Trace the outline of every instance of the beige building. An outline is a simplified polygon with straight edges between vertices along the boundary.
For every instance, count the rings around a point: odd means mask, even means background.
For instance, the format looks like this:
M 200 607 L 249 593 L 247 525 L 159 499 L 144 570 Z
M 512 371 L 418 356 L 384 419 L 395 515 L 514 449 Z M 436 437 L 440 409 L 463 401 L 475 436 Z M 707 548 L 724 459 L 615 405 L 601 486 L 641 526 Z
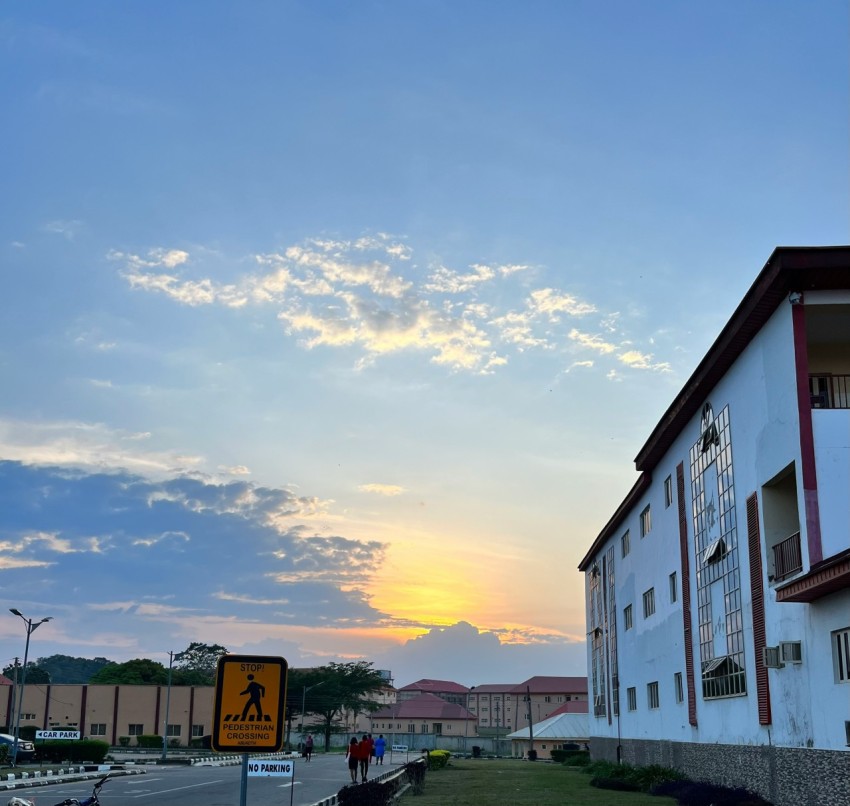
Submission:
M 171 686 L 169 699 L 167 686 L 139 685 L 27 684 L 24 688 L 20 718 L 20 727 L 31 726 L 46 730 L 66 727 L 79 730 L 82 737 L 100 739 L 118 746 L 122 737 L 129 737 L 130 745 L 135 744 L 132 737 L 143 735 L 163 735 L 166 722 L 166 703 L 168 699 L 168 736 L 186 747 L 193 738 L 199 738 L 211 732 L 215 693 L 214 687 Z M 7 691 L 0 694 L 0 722 L 10 727 L 15 718 L 12 685 L 6 685 Z

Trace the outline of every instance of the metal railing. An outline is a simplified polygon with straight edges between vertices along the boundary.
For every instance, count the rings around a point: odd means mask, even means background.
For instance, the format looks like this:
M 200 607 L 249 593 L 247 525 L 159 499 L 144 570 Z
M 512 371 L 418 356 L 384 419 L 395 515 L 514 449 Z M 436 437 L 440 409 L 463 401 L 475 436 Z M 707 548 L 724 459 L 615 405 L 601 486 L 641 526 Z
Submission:
M 780 581 L 802 570 L 802 559 L 800 537 L 800 533 L 798 532 L 773 546 L 774 574 L 775 581 Z
M 812 408 L 841 409 L 850 409 L 850 375 L 832 374 L 818 374 L 810 376 L 810 400 Z

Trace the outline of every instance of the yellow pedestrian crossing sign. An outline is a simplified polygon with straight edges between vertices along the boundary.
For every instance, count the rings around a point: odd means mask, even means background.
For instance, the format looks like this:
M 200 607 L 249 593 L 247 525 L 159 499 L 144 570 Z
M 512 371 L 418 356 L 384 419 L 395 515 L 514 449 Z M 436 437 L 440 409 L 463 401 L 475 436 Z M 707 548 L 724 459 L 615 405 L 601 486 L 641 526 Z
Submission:
M 222 752 L 276 752 L 282 747 L 284 735 L 284 716 L 286 696 L 287 664 L 283 657 L 224 655 L 218 661 L 212 740 L 212 749 Z

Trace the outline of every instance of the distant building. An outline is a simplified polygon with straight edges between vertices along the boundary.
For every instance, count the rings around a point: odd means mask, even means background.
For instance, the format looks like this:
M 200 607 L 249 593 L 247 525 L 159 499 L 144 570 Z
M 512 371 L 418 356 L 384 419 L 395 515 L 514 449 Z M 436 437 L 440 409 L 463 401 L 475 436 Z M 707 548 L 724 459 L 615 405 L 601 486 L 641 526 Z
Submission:
M 420 693 L 377 711 L 370 716 L 371 732 L 375 735 L 382 733 L 390 736 L 395 733 L 406 734 L 430 734 L 451 736 L 456 738 L 475 735 L 475 715 L 462 706 L 430 693 Z
M 531 731 L 526 728 L 509 734 L 507 738 L 511 740 L 513 757 L 525 757 L 532 745 L 539 759 L 551 759 L 551 750 L 573 747 L 573 749 L 583 749 L 589 741 L 589 717 L 586 709 L 582 712 L 577 712 L 573 709 L 576 703 L 571 702 L 565 704 L 546 719 L 533 725 Z
M 579 567 L 586 574 L 588 659 L 592 695 L 591 748 L 594 757 L 674 766 L 694 777 L 754 789 L 779 806 L 850 804 L 850 364 L 850 247 L 777 248 L 713 344 L 650 435 L 637 457 L 638 480 L 593 542 Z M 711 297 L 687 300 L 697 306 L 715 303 Z
M 397 701 L 402 702 L 417 697 L 423 693 L 432 694 L 450 703 L 466 706 L 466 698 L 469 690 L 466 686 L 450 681 L 427 679 L 422 679 L 416 682 L 397 689 Z
M 528 725 L 530 713 L 532 723 L 544 720 L 566 703 L 575 702 L 577 708 L 587 711 L 587 677 L 535 676 L 520 684 L 485 684 L 472 687 L 469 691 L 469 710 L 478 716 L 478 730 L 480 736 L 505 736 L 513 731 Z

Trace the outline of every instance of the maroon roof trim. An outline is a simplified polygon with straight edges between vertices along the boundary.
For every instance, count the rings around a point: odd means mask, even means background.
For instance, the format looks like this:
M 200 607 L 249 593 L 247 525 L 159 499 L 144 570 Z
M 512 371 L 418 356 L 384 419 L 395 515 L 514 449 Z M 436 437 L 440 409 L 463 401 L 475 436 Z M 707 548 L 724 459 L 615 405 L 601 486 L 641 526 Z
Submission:
M 850 246 L 824 247 L 777 247 L 710 349 L 659 422 L 635 459 L 638 471 L 651 470 L 659 462 L 683 428 L 699 410 L 711 390 L 719 381 L 790 292 L 814 289 L 847 289 L 850 266 Z
M 850 284 L 850 246 L 830 246 L 826 247 L 777 247 L 711 347 L 653 430 L 635 459 L 636 470 L 643 473 L 596 539 L 579 565 L 579 570 L 585 571 L 600 547 L 616 532 L 637 498 L 650 484 L 652 470 L 664 456 L 680 433 L 698 412 L 712 390 L 791 291 L 847 289 Z
M 600 533 L 578 566 L 580 571 L 586 571 L 601 546 L 614 534 L 618 531 L 625 516 L 633 507 L 637 501 L 649 487 L 652 479 L 651 473 L 642 473 L 637 480 L 623 501 L 619 506 Z
M 850 550 L 846 550 L 810 568 L 809 572 L 803 576 L 795 579 L 788 584 L 776 589 L 776 602 L 813 602 L 838 591 L 850 588 Z

